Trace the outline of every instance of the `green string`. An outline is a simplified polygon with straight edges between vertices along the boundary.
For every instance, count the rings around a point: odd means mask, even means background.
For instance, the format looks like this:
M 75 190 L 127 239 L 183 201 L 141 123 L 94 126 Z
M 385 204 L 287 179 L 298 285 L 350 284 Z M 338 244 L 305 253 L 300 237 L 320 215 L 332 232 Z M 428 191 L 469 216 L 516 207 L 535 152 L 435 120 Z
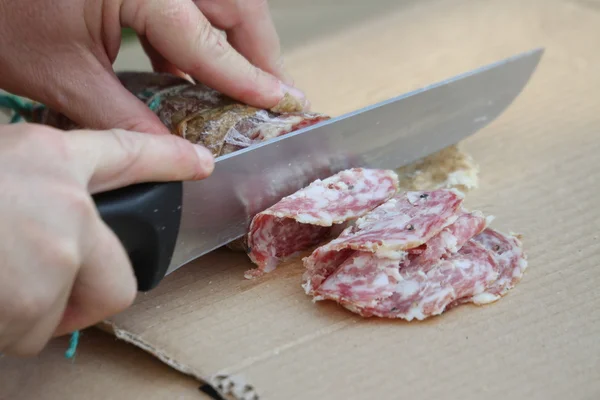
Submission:
M 141 97 L 148 98 L 152 97 L 152 96 L 154 93 L 154 91 L 148 89 L 144 89 L 140 94 Z
M 160 96 L 156 95 L 148 105 L 149 108 L 154 112 L 156 112 L 159 106 L 161 101 Z
M 80 335 L 80 331 L 76 331 L 74 332 L 73 332 L 70 339 L 69 346 L 65 353 L 65 358 L 70 359 L 74 357 L 76 353 L 78 345 Z
M 25 120 L 29 121 L 33 115 L 34 112 L 44 108 L 44 106 L 27 99 L 5 92 L 0 94 L 0 109 L 4 109 L 10 111 L 12 114 L 10 123 L 16 123 Z
M 0 94 L 0 108 L 5 109 L 12 111 L 12 115 L 10 123 L 15 123 L 19 122 L 23 119 L 23 115 L 28 115 L 33 111 L 34 107 L 34 103 L 12 94 Z
M 31 114 L 35 108 L 44 106 L 38 105 L 31 101 L 9 93 L 0 94 L 0 109 L 7 109 L 13 112 L 10 123 L 15 123 L 19 122 L 23 119 L 23 115 L 31 115 Z M 80 332 L 76 331 L 72 333 L 70 340 L 69 346 L 65 353 L 65 357 L 69 359 L 75 356 L 79 340 Z

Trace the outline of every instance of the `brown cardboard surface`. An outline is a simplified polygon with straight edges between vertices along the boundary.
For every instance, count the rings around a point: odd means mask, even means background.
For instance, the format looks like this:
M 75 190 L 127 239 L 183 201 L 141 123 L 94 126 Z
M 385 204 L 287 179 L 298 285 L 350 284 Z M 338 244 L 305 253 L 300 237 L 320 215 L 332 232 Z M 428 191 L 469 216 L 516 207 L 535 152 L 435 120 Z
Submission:
M 522 232 L 530 264 L 522 282 L 501 301 L 485 307 L 464 306 L 423 323 L 362 319 L 331 303 L 313 304 L 300 287 L 301 266 L 298 258 L 257 282 L 245 281 L 242 273 L 250 267 L 246 256 L 223 251 L 215 252 L 169 276 L 154 292 L 140 295 L 134 306 L 111 321 L 116 335 L 151 352 L 180 371 L 230 389 L 235 380 L 238 398 L 283 399 L 394 399 L 403 398 L 522 399 L 600 398 L 600 291 L 600 208 L 597 204 L 600 187 L 600 0 L 486 0 L 358 1 L 328 0 L 304 2 L 271 1 L 286 53 L 286 64 L 300 87 L 306 91 L 315 110 L 337 115 L 537 46 L 547 47 L 541 64 L 526 90 L 503 116 L 463 144 L 480 166 L 479 187 L 468 195 L 467 204 L 497 217 L 493 225 L 501 230 Z M 146 398 L 176 398 L 189 384 L 151 363 L 117 355 L 130 350 L 117 343 L 95 351 L 83 340 L 76 360 L 77 374 L 64 367 L 63 348 L 46 362 L 10 363 L 0 359 L 0 381 L 22 381 L 33 398 L 70 398 L 57 386 L 75 376 L 80 384 L 71 386 L 72 398 L 101 398 L 108 382 L 115 383 L 106 397 L 120 398 L 120 393 L 151 381 L 155 390 L 143 392 Z M 116 64 L 120 68 L 147 68 L 147 62 L 136 52 L 124 53 Z M 57 387 L 43 387 L 55 379 Z M 85 363 L 85 351 L 93 351 Z
M 467 1 L 432 0 L 388 8 L 376 17 L 287 52 L 287 64 L 299 86 L 307 92 L 315 110 L 337 115 L 540 45 L 547 48 L 542 63 L 525 91 L 502 117 L 463 144 L 481 167 L 480 187 L 468 195 L 467 204 L 497 217 L 495 228 L 523 233 L 530 266 L 522 282 L 503 299 L 487 307 L 464 306 L 420 324 L 360 318 L 331 303 L 314 304 L 303 294 L 300 284 L 301 265 L 298 258 L 257 282 L 244 281 L 243 272 L 250 266 L 246 256 L 219 250 L 176 272 L 151 293 L 140 296 L 132 308 L 111 321 L 117 336 L 143 347 L 181 371 L 223 385 L 239 398 L 284 399 L 367 399 L 426 398 L 501 399 L 511 396 L 538 399 L 573 397 L 587 400 L 600 397 L 600 369 L 599 254 L 600 136 L 600 73 L 600 3 L 588 1 Z
M 113 337 L 96 329 L 83 331 L 80 340 L 80 346 L 74 359 L 68 360 L 63 357 L 68 344 L 68 337 L 53 340 L 39 356 L 27 359 L 20 359 L 5 357 L 0 358 L 0 400 L 53 400 L 98 399 L 112 400 L 123 399 L 149 399 L 211 400 L 199 390 L 200 384 L 195 380 L 180 374 L 163 364 L 148 354 L 117 340 Z

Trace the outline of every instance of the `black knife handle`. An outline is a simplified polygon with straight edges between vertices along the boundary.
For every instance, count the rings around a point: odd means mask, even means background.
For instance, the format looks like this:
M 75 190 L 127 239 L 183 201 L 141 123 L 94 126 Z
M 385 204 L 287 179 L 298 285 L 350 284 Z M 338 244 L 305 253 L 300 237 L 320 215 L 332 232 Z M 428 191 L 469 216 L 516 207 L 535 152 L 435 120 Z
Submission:
M 97 208 L 103 221 L 109 226 L 118 237 L 128 254 L 136 277 L 139 291 L 147 291 L 154 288 L 164 278 L 174 251 L 181 220 L 182 208 L 183 187 L 182 182 L 169 182 L 165 183 L 148 183 L 138 184 L 98 194 L 93 196 Z

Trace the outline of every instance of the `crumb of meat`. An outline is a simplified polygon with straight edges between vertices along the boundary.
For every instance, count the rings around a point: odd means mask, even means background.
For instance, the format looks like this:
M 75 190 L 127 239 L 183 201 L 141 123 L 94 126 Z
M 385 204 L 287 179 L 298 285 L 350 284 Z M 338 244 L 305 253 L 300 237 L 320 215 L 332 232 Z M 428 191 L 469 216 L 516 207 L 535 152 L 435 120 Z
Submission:
M 286 93 L 279 103 L 270 110 L 273 112 L 279 113 L 290 112 L 299 112 L 304 110 L 304 105 L 302 101 L 288 93 Z
M 462 151 L 458 146 L 454 145 L 435 153 L 407 166 L 402 167 L 396 170 L 399 176 L 401 189 L 406 190 L 431 190 L 447 188 L 455 188 L 464 192 L 477 188 L 479 168 L 470 155 Z

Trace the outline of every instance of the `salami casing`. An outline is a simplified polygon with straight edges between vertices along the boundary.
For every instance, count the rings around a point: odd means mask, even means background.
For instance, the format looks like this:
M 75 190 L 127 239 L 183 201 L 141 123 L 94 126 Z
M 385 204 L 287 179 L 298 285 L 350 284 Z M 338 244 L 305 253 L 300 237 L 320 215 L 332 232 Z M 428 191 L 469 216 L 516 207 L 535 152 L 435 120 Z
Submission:
M 208 148 L 215 157 L 221 156 L 317 123 L 330 118 L 323 114 L 302 111 L 301 106 L 288 97 L 271 110 L 258 109 L 238 102 L 202 84 L 196 84 L 169 74 L 146 72 L 121 72 L 116 75 L 127 89 L 154 111 L 171 132 L 197 144 L 201 144 Z M 63 115 L 46 108 L 34 114 L 32 122 L 41 123 L 65 130 L 78 129 L 78 125 Z

